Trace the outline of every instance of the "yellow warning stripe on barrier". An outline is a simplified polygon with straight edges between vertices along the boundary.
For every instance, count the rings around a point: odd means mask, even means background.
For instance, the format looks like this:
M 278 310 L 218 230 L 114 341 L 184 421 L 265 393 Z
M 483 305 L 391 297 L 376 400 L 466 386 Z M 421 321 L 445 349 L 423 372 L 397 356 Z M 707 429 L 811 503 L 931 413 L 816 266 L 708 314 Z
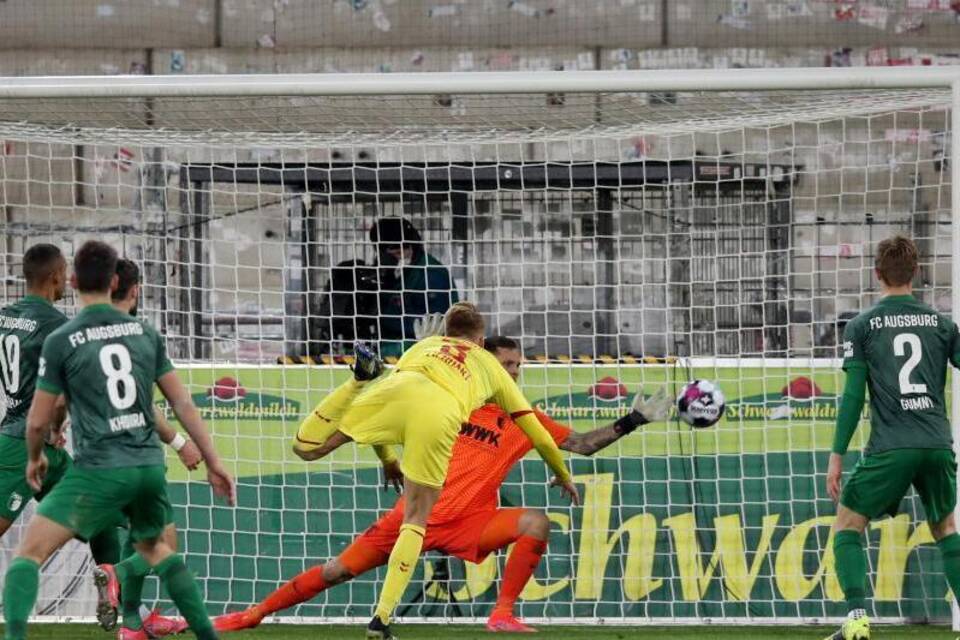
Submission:
M 525 357 L 525 362 L 543 364 L 592 364 L 610 366 L 614 366 L 618 364 L 628 364 L 632 365 L 641 364 L 657 365 L 674 364 L 678 362 L 678 358 L 674 356 L 661 357 L 624 355 L 619 357 L 604 354 L 593 356 L 582 354 L 575 356 L 560 354 L 549 356 L 544 353 Z M 280 356 L 277 360 L 277 364 L 290 365 L 351 365 L 355 358 L 351 355 L 335 355 L 323 354 L 316 358 L 309 356 Z M 385 364 L 395 365 L 399 359 L 394 356 L 384 357 Z

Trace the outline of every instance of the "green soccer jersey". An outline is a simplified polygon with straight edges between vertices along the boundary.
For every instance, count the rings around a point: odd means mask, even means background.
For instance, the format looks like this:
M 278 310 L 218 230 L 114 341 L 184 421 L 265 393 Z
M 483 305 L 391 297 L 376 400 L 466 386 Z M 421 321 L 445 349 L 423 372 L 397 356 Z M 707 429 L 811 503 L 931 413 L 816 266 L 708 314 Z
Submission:
M 844 369 L 865 365 L 870 399 L 871 433 L 864 455 L 895 449 L 912 448 L 952 448 L 951 428 L 946 409 L 945 390 L 948 363 L 960 364 L 960 343 L 957 326 L 952 320 L 909 295 L 886 296 L 874 307 L 860 314 L 848 323 L 844 333 Z
M 67 317 L 55 308 L 43 297 L 28 295 L 15 303 L 0 310 L 0 380 L 6 400 L 6 413 L 0 426 L 0 434 L 21 438 L 25 436 L 26 418 L 33 398 L 42 346 L 48 335 L 68 321 Z
M 155 380 L 174 369 L 166 354 L 162 339 L 154 329 L 107 304 L 87 306 L 72 320 L 51 334 L 43 345 L 37 388 L 56 394 L 65 393 L 71 418 L 76 466 L 83 468 L 114 468 L 164 464 L 164 454 L 156 432 L 152 402 Z

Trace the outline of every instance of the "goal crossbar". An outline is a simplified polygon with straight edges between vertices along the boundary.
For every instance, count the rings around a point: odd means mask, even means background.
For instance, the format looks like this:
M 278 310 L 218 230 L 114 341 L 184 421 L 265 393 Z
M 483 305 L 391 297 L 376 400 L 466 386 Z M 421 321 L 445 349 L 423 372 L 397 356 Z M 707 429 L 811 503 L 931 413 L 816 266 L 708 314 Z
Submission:
M 255 75 L 75 76 L 17 77 L 0 78 L 0 98 L 190 97 L 301 96 L 423 95 L 442 93 L 469 94 L 515 94 L 559 92 L 713 91 L 947 88 L 960 81 L 960 67 L 829 68 L 697 70 L 576 71 L 552 72 L 485 72 L 298 74 Z

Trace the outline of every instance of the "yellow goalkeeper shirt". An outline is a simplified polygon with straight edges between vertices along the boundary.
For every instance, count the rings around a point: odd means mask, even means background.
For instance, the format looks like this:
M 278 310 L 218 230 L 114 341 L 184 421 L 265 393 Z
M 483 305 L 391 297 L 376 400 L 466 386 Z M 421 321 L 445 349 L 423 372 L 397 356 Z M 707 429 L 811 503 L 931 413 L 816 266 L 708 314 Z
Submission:
M 466 422 L 472 412 L 488 402 L 494 402 L 510 414 L 514 421 L 524 432 L 541 456 L 557 476 L 566 481 L 570 476 L 564 464 L 562 456 L 554 440 L 533 414 L 531 406 L 514 381 L 495 357 L 477 344 L 463 339 L 437 336 L 424 339 L 405 352 L 397 364 L 397 371 L 413 371 L 421 373 L 453 396 L 459 404 L 462 412 L 461 421 Z

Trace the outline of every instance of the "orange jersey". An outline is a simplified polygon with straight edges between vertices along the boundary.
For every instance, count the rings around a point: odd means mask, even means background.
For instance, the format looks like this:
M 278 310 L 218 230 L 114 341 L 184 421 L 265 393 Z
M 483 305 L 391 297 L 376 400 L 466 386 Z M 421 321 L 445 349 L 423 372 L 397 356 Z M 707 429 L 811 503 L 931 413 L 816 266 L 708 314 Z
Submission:
M 513 466 L 533 449 L 531 442 L 505 411 L 497 404 L 486 404 L 472 413 L 468 422 L 463 424 L 454 446 L 444 486 L 428 521 L 428 526 L 459 520 L 479 511 L 497 509 L 500 488 Z M 558 445 L 565 441 L 572 431 L 567 427 L 556 422 L 540 411 L 535 411 L 536 417 Z M 393 509 L 402 512 L 404 502 L 402 497 Z

